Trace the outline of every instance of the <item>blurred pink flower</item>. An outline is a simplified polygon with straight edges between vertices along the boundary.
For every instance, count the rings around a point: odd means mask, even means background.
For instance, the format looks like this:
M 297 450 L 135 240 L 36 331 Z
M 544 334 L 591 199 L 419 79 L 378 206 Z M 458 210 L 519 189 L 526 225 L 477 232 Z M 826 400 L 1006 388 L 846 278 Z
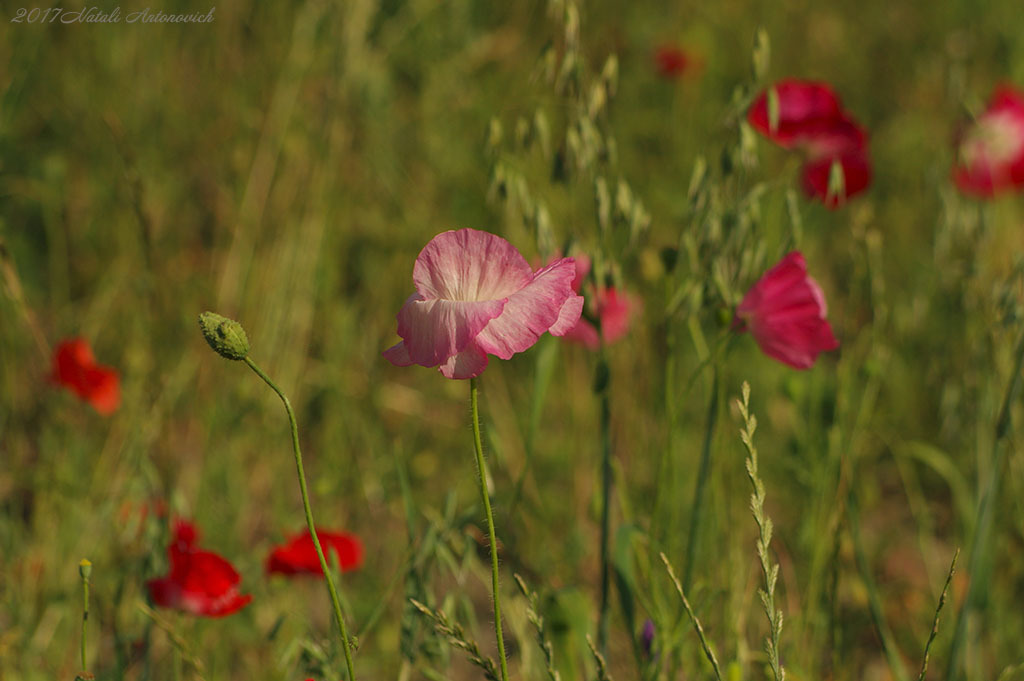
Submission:
M 784 79 L 760 94 L 751 105 L 747 117 L 749 124 L 763 135 L 783 148 L 801 150 L 806 157 L 802 172 L 803 188 L 808 196 L 819 199 L 829 208 L 833 209 L 843 204 L 849 198 L 865 190 L 871 182 L 871 170 L 866 131 L 852 116 L 842 109 L 839 98 L 828 84 L 794 79 Z M 843 174 L 842 192 L 830 192 L 831 169 L 837 162 Z M 772 120 L 769 95 L 773 92 L 778 104 L 777 120 Z
M 785 256 L 781 262 L 765 273 L 757 283 L 749 290 L 736 310 L 734 328 L 741 332 L 749 330 L 763 352 L 769 356 L 797 369 L 806 369 L 812 366 L 819 353 L 836 349 L 839 345 L 825 316 L 827 311 L 824 295 L 818 284 L 807 273 L 805 258 L 800 252 L 794 251 Z
M 960 137 L 957 162 L 953 169 L 953 178 L 957 186 L 964 194 L 987 198 L 1002 192 L 1024 186 L 1024 93 L 1010 86 L 1003 86 L 996 89 L 986 109 Z
M 628 332 L 631 322 L 639 306 L 638 300 L 630 294 L 618 291 L 615 287 L 598 287 L 591 298 L 594 315 L 600 321 L 601 335 L 593 324 L 581 316 L 579 320 L 563 337 L 567 340 L 580 343 L 593 350 L 598 348 L 602 336 L 606 344 L 614 343 Z M 576 264 L 576 275 L 572 283 L 573 290 L 579 293 L 591 266 L 589 257 L 581 254 L 574 257 Z
M 412 276 L 416 289 L 397 314 L 399 343 L 384 351 L 384 357 L 397 366 L 417 365 L 435 367 L 447 378 L 462 379 L 477 377 L 487 367 L 489 353 L 506 360 L 532 346 L 545 331 L 561 336 L 568 332 L 580 317 L 584 300 L 570 288 L 575 272 L 573 258 L 563 258 L 535 272 L 520 253 L 508 241 L 489 233 L 468 228 L 438 234 L 423 248 L 416 260 Z

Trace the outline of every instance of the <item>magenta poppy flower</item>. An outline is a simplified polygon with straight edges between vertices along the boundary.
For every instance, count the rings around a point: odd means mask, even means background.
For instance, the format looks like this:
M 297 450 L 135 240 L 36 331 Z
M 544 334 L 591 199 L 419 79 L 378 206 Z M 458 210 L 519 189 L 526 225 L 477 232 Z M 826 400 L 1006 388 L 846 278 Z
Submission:
M 849 198 L 863 191 L 869 186 L 872 174 L 870 162 L 865 152 L 859 149 L 853 149 L 834 155 L 827 155 L 806 161 L 802 170 L 803 187 L 807 195 L 819 199 L 829 208 L 836 208 Z M 829 193 L 832 167 L 837 162 L 843 174 L 843 191 L 836 193 Z
M 489 354 L 506 359 L 531 347 L 545 331 L 558 336 L 564 335 L 579 320 L 584 300 L 570 288 L 575 272 L 573 258 L 563 258 L 534 272 L 523 256 L 508 241 L 489 233 L 468 228 L 438 234 L 421 251 L 414 266 L 413 279 L 416 290 L 406 301 L 397 315 L 399 343 L 384 351 L 384 357 L 397 366 L 418 365 L 437 368 L 446 378 L 463 379 L 476 377 L 486 369 Z
M 807 369 L 813 365 L 819 353 L 836 349 L 839 345 L 826 318 L 827 308 L 823 292 L 815 280 L 807 274 L 806 263 L 802 253 L 794 251 L 785 256 L 782 261 L 765 273 L 747 293 L 736 310 L 734 328 L 740 332 L 749 330 L 763 352 L 769 356 L 797 369 Z
M 953 180 L 963 194 L 981 197 L 991 197 L 999 193 L 1024 186 L 1024 93 L 1009 86 L 1002 86 L 995 91 L 986 109 L 960 138 L 957 162 L 953 169 Z
M 819 82 L 785 79 L 772 86 L 778 101 L 778 118 L 773 127 L 769 107 L 769 89 L 761 93 L 753 102 L 748 112 L 747 120 L 753 128 L 769 139 L 785 148 L 793 148 L 819 133 L 821 129 L 842 116 L 840 101 L 829 85 Z
M 238 611 L 251 601 L 252 596 L 239 594 L 238 587 L 240 577 L 231 564 L 219 555 L 197 548 L 198 533 L 193 525 L 184 521 L 176 521 L 173 539 L 168 549 L 170 572 L 166 577 L 149 580 L 147 584 L 151 600 L 159 606 L 180 610 L 192 614 L 211 617 L 222 617 Z
M 111 415 L 120 405 L 120 383 L 118 374 L 114 369 L 97 364 L 90 347 L 84 339 L 74 338 L 60 343 L 55 350 L 51 377 L 51 381 L 67 388 L 89 404 L 101 415 Z
M 294 535 L 284 544 L 275 548 L 267 559 L 266 570 L 268 574 L 294 575 L 299 574 L 310 574 L 322 577 L 323 573 L 311 538 L 308 532 L 302 532 Z M 333 551 L 343 572 L 354 570 L 361 566 L 363 559 L 363 546 L 356 536 L 344 533 L 317 530 L 317 536 L 329 564 L 332 560 L 330 555 Z
M 810 197 L 819 199 L 829 208 L 836 208 L 849 198 L 865 190 L 871 182 L 871 171 L 866 130 L 842 109 L 838 96 L 824 83 L 787 79 L 780 82 L 757 97 L 748 112 L 748 122 L 766 137 L 784 148 L 801 150 L 805 157 L 802 178 L 804 191 Z M 832 166 L 837 163 L 842 171 L 844 181 L 838 191 L 829 191 Z M 772 122 L 768 97 L 771 91 L 775 92 L 778 104 L 778 120 Z
M 592 303 L 593 313 L 600 322 L 601 334 L 593 324 L 581 316 L 577 323 L 564 335 L 564 339 L 582 344 L 593 350 L 598 348 L 602 337 L 606 344 L 614 343 L 626 334 L 639 307 L 639 301 L 630 294 L 618 291 L 615 287 L 599 287 L 589 299 Z M 576 293 L 580 292 L 591 265 L 589 257 L 585 255 L 576 255 L 575 260 L 576 273 L 571 286 Z

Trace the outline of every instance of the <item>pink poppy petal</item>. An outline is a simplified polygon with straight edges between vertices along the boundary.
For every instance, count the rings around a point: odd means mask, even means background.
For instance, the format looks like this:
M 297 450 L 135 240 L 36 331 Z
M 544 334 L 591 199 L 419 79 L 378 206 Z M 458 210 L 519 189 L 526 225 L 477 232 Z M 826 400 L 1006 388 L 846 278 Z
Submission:
M 423 249 L 417 258 L 413 272 L 413 281 L 423 300 L 440 299 L 455 301 L 483 301 L 504 299 L 528 284 L 532 277 L 532 270 L 523 256 L 506 240 L 489 233 L 471 229 L 463 229 L 441 233 L 434 237 Z
M 598 314 L 601 321 L 601 333 L 606 343 L 613 343 L 619 339 L 627 333 L 636 304 L 631 296 L 619 292 L 614 288 L 610 287 L 598 294 Z
M 572 258 L 564 258 L 538 271 L 530 283 L 509 297 L 503 312 L 489 322 L 475 339 L 484 351 L 505 359 L 532 346 L 542 334 L 561 321 L 559 330 L 567 329 L 573 313 L 582 312 L 582 299 L 578 304 L 574 303 L 567 309 L 565 319 L 561 318 L 562 307 L 570 297 L 577 298 L 571 289 L 571 283 L 575 275 L 575 266 Z
M 958 162 L 953 171 L 954 181 L 963 193 L 981 197 L 991 197 L 1000 192 L 1024 186 L 1024 94 L 1004 86 L 995 92 L 987 108 L 967 130 L 959 143 Z
M 561 336 L 566 340 L 582 344 L 591 350 L 599 349 L 600 339 L 596 329 L 592 324 L 584 319 L 580 318 L 577 324 Z
M 582 296 L 571 294 L 562 305 L 560 309 L 558 318 L 555 322 L 549 329 L 549 333 L 555 336 L 564 336 L 575 327 L 581 316 L 585 300 Z
M 398 313 L 398 334 L 402 337 L 409 357 L 413 363 L 428 367 L 437 366 L 463 350 L 490 322 L 501 314 L 507 303 L 502 299 L 477 302 L 437 299 L 423 300 L 418 293 L 412 295 Z
M 402 367 L 415 364 L 410 357 L 404 341 L 400 342 L 382 352 L 385 358 L 394 365 Z
M 485 351 L 474 341 L 460 352 L 452 356 L 444 363 L 440 365 L 439 370 L 447 379 L 466 379 L 478 377 L 486 368 L 489 360 Z

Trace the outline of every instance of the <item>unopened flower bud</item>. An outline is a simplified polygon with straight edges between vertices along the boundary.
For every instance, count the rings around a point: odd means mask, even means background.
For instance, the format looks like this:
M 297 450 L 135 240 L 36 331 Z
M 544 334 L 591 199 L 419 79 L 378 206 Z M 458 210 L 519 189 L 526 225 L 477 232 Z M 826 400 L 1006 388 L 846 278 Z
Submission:
M 243 328 L 238 322 L 212 312 L 205 312 L 199 315 L 199 324 L 205 339 L 213 350 L 226 359 L 235 360 L 243 360 L 248 355 L 250 348 L 249 341 Z
M 87 559 L 83 558 L 79 564 L 79 571 L 80 575 L 83 580 L 88 580 L 91 575 L 92 567 L 92 563 Z

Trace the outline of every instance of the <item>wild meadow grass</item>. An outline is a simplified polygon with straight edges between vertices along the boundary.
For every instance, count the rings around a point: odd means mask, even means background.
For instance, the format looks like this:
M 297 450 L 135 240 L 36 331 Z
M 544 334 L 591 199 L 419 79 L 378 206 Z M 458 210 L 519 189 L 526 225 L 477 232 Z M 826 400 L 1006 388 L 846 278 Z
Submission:
M 491 549 L 479 486 L 482 476 L 493 507 L 505 648 L 509 679 L 946 679 L 1024 679 L 1024 465 L 1019 384 L 1024 345 L 1024 210 L 1014 191 L 990 201 L 961 195 L 951 180 L 956 138 L 1000 83 L 1024 85 L 1024 20 L 1016 3 L 643 3 L 309 0 L 299 3 L 217 0 L 210 24 L 11 23 L 16 7 L 4 7 L 0 45 L 0 681 L 70 680 L 87 671 L 99 679 L 338 679 L 350 677 L 331 599 L 318 578 L 267 575 L 267 554 L 306 527 L 287 418 L 276 395 L 241 366 L 224 362 L 206 347 L 195 318 L 210 309 L 244 325 L 257 363 L 293 405 L 316 527 L 357 535 L 364 549 L 359 570 L 333 570 L 357 679 L 500 679 L 492 605 Z M 473 388 L 486 467 L 477 478 L 467 382 L 386 361 L 418 252 L 441 231 L 467 227 L 503 236 L 537 269 L 560 255 L 589 257 L 582 289 L 597 348 L 546 335 L 507 362 L 493 357 Z M 828 82 L 870 136 L 871 186 L 833 211 L 801 191 L 801 154 L 775 146 L 745 123 L 755 95 L 787 77 Z M 795 249 L 824 293 L 838 346 L 802 372 L 764 355 L 750 333 L 735 333 L 734 310 L 756 281 Z M 231 562 L 251 603 L 226 617 L 207 618 L 155 604 L 146 583 L 171 573 L 175 520 L 194 522 L 202 548 Z M 120 407 L 107 417 L 50 380 L 56 348 L 79 337 L 120 377 Z M 634 304 L 624 334 L 592 306 L 613 287 Z M 660 75 L 656 51 L 678 46 L 690 59 L 680 75 Z M 186 14 L 215 6 L 184 0 L 151 9 Z

